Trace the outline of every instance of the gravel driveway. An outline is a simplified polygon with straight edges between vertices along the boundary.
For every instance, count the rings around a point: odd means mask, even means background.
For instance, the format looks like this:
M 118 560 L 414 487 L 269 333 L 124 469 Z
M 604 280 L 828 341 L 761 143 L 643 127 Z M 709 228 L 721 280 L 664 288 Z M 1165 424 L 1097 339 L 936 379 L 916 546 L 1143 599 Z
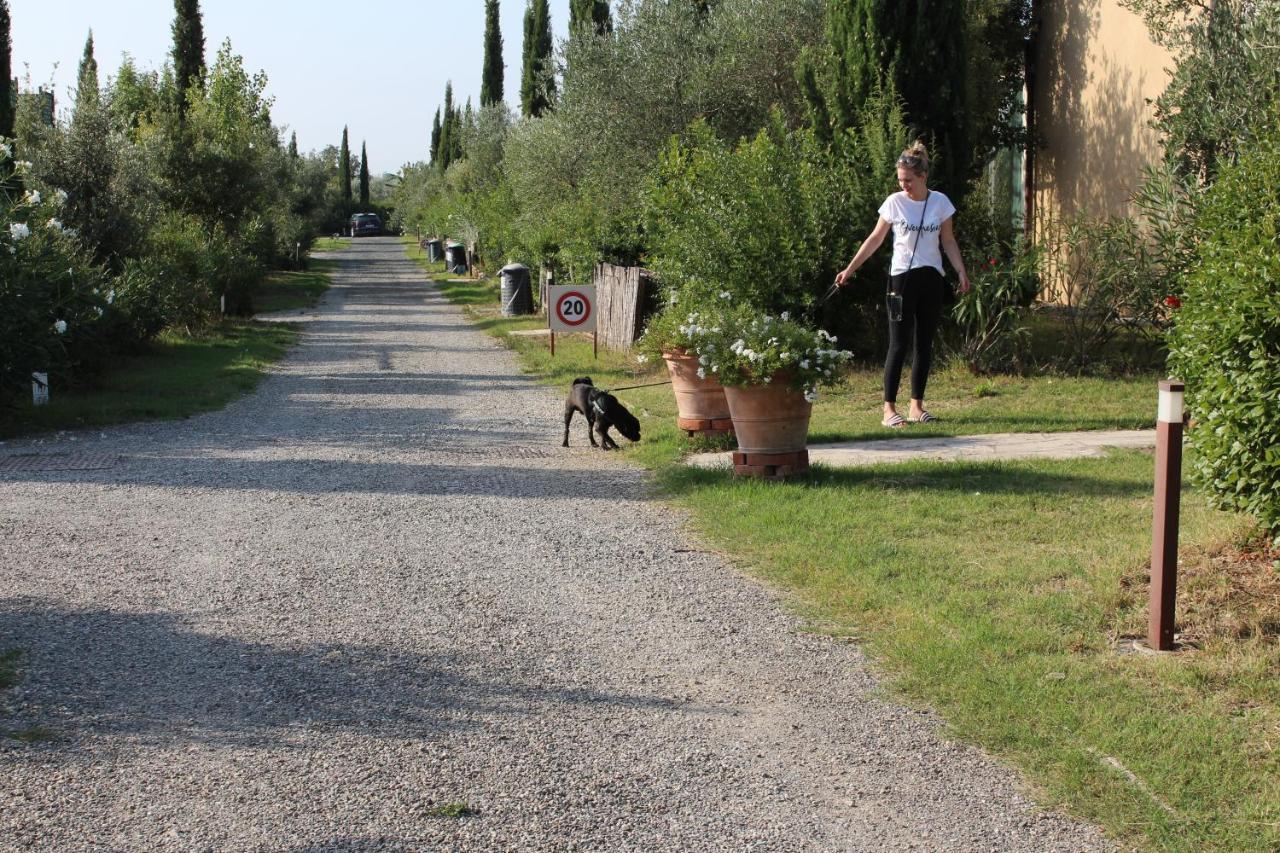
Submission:
M 0 647 L 26 650 L 26 678 L 0 696 L 0 729 L 48 728 L 55 737 L 35 744 L 0 738 L 0 849 L 240 850 L 593 849 L 956 849 L 1083 850 L 1108 846 L 1097 830 L 1033 808 L 1013 772 L 974 749 L 945 740 L 934 717 L 887 703 L 858 648 L 804 633 L 784 602 L 688 537 L 677 514 L 651 498 L 642 472 L 587 446 L 578 421 L 568 451 L 560 448 L 560 397 L 521 376 L 511 355 L 470 327 L 388 240 L 367 238 L 344 252 L 335 283 L 297 347 L 254 394 L 213 415 L 0 445 Z M 468 816 L 443 815 L 450 804 L 466 804 Z

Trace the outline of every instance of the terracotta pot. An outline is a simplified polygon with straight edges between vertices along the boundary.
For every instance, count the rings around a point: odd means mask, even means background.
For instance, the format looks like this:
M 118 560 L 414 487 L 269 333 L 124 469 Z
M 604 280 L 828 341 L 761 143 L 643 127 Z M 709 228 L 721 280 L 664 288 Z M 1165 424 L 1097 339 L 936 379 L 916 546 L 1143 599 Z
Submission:
M 711 377 L 700 378 L 697 373 L 699 362 L 697 357 L 681 351 L 667 351 L 662 354 L 668 369 L 677 403 L 679 428 L 692 433 L 724 433 L 733 429 L 724 389 L 717 380 Z
M 746 454 L 787 454 L 805 450 L 812 404 L 804 398 L 803 393 L 790 388 L 786 374 L 774 375 L 769 384 L 725 387 L 725 393 L 733 421 L 740 452 Z

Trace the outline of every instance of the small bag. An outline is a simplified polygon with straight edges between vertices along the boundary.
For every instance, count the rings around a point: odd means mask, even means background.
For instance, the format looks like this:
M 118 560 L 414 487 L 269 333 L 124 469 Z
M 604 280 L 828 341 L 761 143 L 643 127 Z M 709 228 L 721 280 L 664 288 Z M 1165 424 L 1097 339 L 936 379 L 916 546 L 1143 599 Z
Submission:
M 902 294 L 897 294 L 890 292 L 886 294 L 886 303 L 888 318 L 889 322 L 901 322 L 903 319 L 903 305 L 904 299 Z

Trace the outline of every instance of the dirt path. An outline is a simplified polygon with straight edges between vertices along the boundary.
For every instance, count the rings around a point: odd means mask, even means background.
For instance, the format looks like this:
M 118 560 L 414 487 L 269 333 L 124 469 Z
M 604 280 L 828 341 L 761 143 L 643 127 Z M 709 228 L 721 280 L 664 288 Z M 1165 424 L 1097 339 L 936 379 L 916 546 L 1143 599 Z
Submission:
M 296 349 L 255 394 L 216 414 L 0 447 L 0 646 L 26 649 L 26 678 L 0 697 L 0 729 L 49 728 L 56 739 L 28 744 L 0 738 L 0 848 L 165 850 L 496 849 L 1092 849 L 1106 846 L 1095 829 L 1036 811 L 1019 793 L 1014 774 L 976 750 L 944 740 L 933 717 L 884 702 L 857 648 L 805 634 L 777 598 L 686 538 L 674 513 L 648 498 L 642 473 L 587 447 L 579 424 L 570 451 L 559 448 L 559 398 L 520 375 L 514 361 L 429 288 L 393 241 L 370 239 L 347 250 L 333 288 Z M 470 817 L 442 815 L 450 804 L 466 804 Z

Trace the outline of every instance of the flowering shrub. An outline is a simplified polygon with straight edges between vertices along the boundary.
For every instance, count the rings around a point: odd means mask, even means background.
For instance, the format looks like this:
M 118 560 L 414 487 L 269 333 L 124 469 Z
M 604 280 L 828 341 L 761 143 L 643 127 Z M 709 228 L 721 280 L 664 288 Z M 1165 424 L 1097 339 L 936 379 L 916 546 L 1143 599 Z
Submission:
M 0 396 L 11 396 L 29 388 L 33 371 L 45 372 L 64 380 L 76 367 L 99 364 L 109 342 L 106 332 L 113 314 L 114 297 L 106 287 L 106 275 L 79 245 L 75 232 L 61 223 L 58 210 L 65 199 L 60 193 L 20 192 L 11 189 L 26 177 L 30 166 L 20 161 L 14 164 L 14 179 L 7 190 L 0 190 Z M 0 139 L 0 170 L 8 169 L 12 148 Z
M 687 292 L 674 292 L 667 306 L 650 320 L 637 344 L 638 360 L 642 362 L 659 359 L 664 352 L 681 351 L 692 354 L 701 352 L 706 343 L 714 341 L 721 333 L 722 329 L 717 320 L 723 311 L 722 306 L 704 303 Z M 727 291 L 723 291 L 715 299 L 725 305 L 731 297 Z
M 700 325 L 698 335 L 701 342 L 696 354 L 701 364 L 699 376 L 715 375 L 722 384 L 735 386 L 765 384 L 785 379 L 794 390 L 802 391 L 810 402 L 816 400 L 819 385 L 834 381 L 840 369 L 852 359 L 852 353 L 836 348 L 836 338 L 822 329 L 815 329 L 792 319 L 786 311 L 775 317 L 744 306 L 720 314 L 711 328 Z

